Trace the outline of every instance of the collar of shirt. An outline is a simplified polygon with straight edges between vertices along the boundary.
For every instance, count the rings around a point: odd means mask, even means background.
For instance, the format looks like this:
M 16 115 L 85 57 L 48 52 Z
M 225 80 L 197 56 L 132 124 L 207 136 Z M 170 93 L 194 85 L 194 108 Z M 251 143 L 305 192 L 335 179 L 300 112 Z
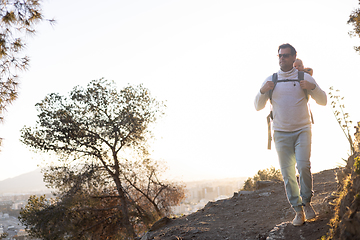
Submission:
M 290 71 L 285 72 L 280 69 L 278 73 L 278 79 L 297 79 L 298 77 L 297 75 L 298 71 L 297 69 L 293 67 Z

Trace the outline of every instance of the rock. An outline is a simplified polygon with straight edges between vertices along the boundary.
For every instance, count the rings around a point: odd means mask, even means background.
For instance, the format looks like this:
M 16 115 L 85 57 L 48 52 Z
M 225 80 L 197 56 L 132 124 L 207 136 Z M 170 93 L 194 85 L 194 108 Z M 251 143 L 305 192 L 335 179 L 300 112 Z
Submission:
M 359 152 L 356 152 L 348 158 L 346 166 L 346 172 L 349 172 L 350 173 L 355 161 L 355 158 L 359 156 L 360 154 Z
M 149 232 L 148 232 L 140 239 L 143 240 L 149 240 L 150 239 Z
M 271 192 L 263 192 L 265 193 L 260 193 L 259 196 L 270 196 L 271 194 Z
M 244 195 L 248 195 L 254 193 L 254 191 L 240 191 L 238 194 L 238 196 Z
M 149 231 L 152 232 L 150 231 L 155 231 L 161 228 L 167 224 L 171 221 L 171 219 L 167 217 L 164 217 L 162 218 L 153 224 L 153 225 L 150 229 Z
M 334 203 L 337 198 L 338 197 L 336 192 L 332 192 L 325 197 L 324 198 L 321 203 L 320 210 L 321 213 L 326 214 L 330 213 L 334 210 L 335 204 L 336 203 Z
M 171 219 L 167 217 L 164 217 L 162 218 L 153 224 L 149 231 L 141 237 L 141 240 L 148 240 L 152 239 L 151 234 L 151 232 L 155 231 L 163 227 L 171 221 Z
M 257 190 L 268 187 L 274 184 L 275 182 L 276 181 L 264 180 L 262 181 L 257 181 L 255 185 L 255 186 Z
M 182 240 L 182 238 L 175 235 L 171 236 L 169 240 Z
M 265 239 L 267 240 L 284 239 L 284 229 L 290 224 L 292 223 L 288 222 L 284 222 L 282 223 L 277 225 L 269 232 L 269 236 Z

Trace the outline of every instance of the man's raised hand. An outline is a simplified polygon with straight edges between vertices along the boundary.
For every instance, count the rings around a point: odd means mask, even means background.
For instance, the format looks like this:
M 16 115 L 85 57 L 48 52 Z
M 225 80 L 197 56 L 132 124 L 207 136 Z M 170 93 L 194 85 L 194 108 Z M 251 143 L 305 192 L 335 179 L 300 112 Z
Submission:
M 302 89 L 311 90 L 315 89 L 316 85 L 305 80 L 301 80 L 300 82 L 300 86 Z
M 267 81 L 264 85 L 260 90 L 261 94 L 263 94 L 270 90 L 273 90 L 275 85 L 273 81 Z

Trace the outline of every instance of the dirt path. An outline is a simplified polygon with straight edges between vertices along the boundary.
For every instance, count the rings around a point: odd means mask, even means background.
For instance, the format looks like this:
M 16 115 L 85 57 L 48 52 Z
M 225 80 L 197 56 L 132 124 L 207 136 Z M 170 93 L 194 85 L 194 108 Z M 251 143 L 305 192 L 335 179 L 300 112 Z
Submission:
M 168 240 L 181 240 L 195 239 L 199 240 L 224 239 L 232 240 L 253 239 L 290 239 L 295 240 L 300 239 L 313 240 L 321 238 L 328 230 L 328 223 L 333 214 L 330 205 L 326 203 L 334 199 L 329 196 L 337 189 L 336 176 L 337 169 L 331 169 L 314 174 L 314 191 L 313 204 L 314 208 L 319 214 L 317 218 L 310 222 L 306 222 L 303 226 L 297 227 L 292 226 L 291 222 L 294 216 L 294 213 L 286 199 L 283 182 L 273 182 L 269 185 L 253 192 L 243 192 L 237 193 L 231 198 L 214 202 L 210 202 L 202 209 L 192 214 L 175 219 L 164 219 L 156 224 L 153 231 L 149 231 L 141 240 Z

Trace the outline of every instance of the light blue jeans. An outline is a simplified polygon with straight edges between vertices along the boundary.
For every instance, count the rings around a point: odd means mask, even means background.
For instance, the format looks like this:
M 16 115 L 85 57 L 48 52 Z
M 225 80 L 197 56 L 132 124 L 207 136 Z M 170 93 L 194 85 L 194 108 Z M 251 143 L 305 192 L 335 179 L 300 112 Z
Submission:
M 274 136 L 275 146 L 278 154 L 279 162 L 287 196 L 288 199 L 295 211 L 301 211 L 303 205 L 310 202 L 313 195 L 312 187 L 313 185 L 311 170 L 310 156 L 311 154 L 311 130 L 310 126 L 294 132 L 288 132 L 274 131 Z M 299 179 L 300 189 L 296 176 L 295 164 L 299 174 Z

